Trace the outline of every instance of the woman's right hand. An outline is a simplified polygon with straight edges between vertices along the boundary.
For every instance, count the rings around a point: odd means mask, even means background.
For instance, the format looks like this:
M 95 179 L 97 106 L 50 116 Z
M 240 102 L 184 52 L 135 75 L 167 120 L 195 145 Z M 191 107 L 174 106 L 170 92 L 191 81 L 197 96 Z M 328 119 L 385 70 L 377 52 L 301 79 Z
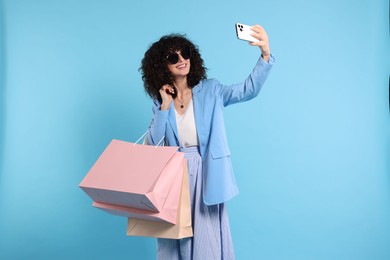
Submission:
M 174 94 L 174 88 L 168 84 L 166 84 L 162 86 L 162 87 L 159 91 L 162 99 L 162 103 L 160 109 L 161 110 L 168 110 L 173 100 L 172 94 Z M 169 93 L 171 94 L 168 94 Z

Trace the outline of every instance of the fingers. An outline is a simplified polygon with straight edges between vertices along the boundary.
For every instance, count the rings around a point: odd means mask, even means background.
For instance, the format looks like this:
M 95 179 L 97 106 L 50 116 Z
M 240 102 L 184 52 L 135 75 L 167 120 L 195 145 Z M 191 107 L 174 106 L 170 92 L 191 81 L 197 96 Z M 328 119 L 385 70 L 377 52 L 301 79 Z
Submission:
M 170 95 L 175 94 L 175 91 L 173 87 L 168 84 L 166 84 L 159 90 L 161 97 L 162 95 L 162 99 L 165 95 Z
M 263 33 L 267 34 L 266 33 L 263 27 L 257 24 L 255 26 L 254 24 L 251 28 L 251 30 L 257 33 Z
M 268 36 L 266 32 L 262 26 L 255 24 L 257 25 L 252 26 L 251 28 L 252 32 L 251 35 L 255 38 L 259 40 L 258 42 L 251 42 L 250 45 L 253 46 L 258 46 L 260 49 L 263 55 L 270 55 L 270 51 L 269 44 Z
M 251 35 L 260 41 L 264 41 L 268 42 L 268 36 L 264 28 L 259 25 L 255 25 L 251 27 L 252 32 Z
M 159 90 L 160 96 L 161 94 L 162 103 L 161 108 L 162 110 L 166 110 L 168 109 L 170 105 L 173 100 L 172 94 L 176 93 L 175 92 L 174 88 L 171 86 L 167 84 L 166 84 Z
M 168 93 L 172 93 L 172 94 L 174 93 L 174 89 L 171 85 L 167 84 L 165 84 L 165 86 L 164 84 L 160 90 L 161 91 L 167 92 Z

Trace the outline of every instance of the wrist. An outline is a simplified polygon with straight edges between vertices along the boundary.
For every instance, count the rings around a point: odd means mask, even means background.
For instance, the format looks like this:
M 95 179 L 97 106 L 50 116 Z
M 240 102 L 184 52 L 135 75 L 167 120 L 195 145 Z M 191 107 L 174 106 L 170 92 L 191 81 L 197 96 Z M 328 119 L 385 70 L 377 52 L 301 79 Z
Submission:
M 169 109 L 169 105 L 165 104 L 167 103 L 162 103 L 160 107 L 160 110 L 168 110 Z
M 261 56 L 262 57 L 264 61 L 268 62 L 268 61 L 270 58 L 270 53 L 262 53 Z

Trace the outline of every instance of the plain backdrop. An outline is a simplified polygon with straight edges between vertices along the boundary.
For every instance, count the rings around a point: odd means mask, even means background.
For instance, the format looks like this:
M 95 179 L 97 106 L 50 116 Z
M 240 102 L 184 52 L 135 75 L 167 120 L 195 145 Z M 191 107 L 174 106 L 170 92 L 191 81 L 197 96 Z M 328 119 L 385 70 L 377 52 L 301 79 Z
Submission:
M 151 101 L 144 92 L 139 67 L 144 53 L 152 42 L 169 33 L 185 33 L 200 49 L 210 76 L 228 84 L 244 81 L 259 57 L 258 49 L 236 39 L 234 28 L 236 22 L 263 25 L 269 34 L 271 49 L 277 61 L 259 97 L 249 102 L 226 108 L 225 117 L 228 137 L 240 195 L 227 203 L 236 255 L 236 259 L 315 260 L 381 260 L 390 259 L 390 130 L 388 96 L 389 63 L 389 2 L 384 0 L 331 0 L 327 1 L 285 0 L 198 1 L 54 0 L 0 0 L 0 259 L 156 259 L 156 239 L 125 236 L 126 219 L 107 214 L 92 207 L 92 200 L 77 186 L 112 138 L 135 142 L 145 131 L 151 119 Z

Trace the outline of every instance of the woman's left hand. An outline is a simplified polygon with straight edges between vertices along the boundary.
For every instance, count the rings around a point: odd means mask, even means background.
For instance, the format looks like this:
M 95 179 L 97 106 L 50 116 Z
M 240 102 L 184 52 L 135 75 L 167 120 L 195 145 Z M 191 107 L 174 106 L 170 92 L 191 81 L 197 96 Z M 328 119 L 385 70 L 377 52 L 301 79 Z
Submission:
M 255 25 L 251 27 L 252 32 L 251 35 L 260 41 L 256 42 L 251 42 L 250 45 L 259 47 L 262 53 L 262 57 L 267 63 L 270 57 L 270 49 L 269 45 L 268 36 L 264 28 L 259 25 Z

